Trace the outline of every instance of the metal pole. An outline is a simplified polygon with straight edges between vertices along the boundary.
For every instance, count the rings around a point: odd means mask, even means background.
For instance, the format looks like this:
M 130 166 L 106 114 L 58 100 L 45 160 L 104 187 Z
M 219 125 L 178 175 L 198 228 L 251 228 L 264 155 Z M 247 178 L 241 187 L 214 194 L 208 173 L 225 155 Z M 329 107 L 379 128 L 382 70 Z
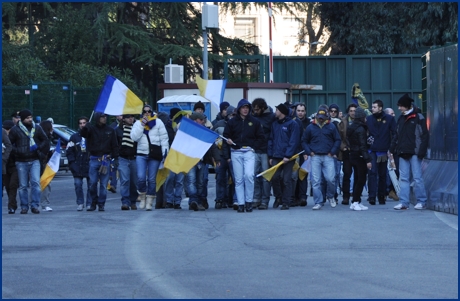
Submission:
M 202 78 L 206 80 L 208 79 L 208 44 L 207 29 L 206 27 L 203 31 L 203 74 Z
M 268 1 L 269 24 L 269 82 L 272 83 L 273 83 L 273 62 L 272 43 L 272 3 Z

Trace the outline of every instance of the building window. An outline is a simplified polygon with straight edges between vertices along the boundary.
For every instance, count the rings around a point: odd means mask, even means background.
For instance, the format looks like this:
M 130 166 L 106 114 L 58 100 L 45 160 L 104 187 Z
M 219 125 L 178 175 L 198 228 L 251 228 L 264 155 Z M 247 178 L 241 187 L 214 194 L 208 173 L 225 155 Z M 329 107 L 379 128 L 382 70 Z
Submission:
M 256 29 L 256 18 L 235 18 L 235 22 L 234 27 L 235 37 L 243 40 L 250 43 L 256 44 L 256 36 L 257 38 Z

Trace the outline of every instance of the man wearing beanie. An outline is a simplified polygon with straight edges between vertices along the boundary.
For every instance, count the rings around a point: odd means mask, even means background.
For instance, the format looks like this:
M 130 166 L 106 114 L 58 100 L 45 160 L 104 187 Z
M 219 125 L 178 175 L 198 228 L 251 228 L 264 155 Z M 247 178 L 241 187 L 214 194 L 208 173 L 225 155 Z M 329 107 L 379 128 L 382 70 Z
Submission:
M 205 110 L 205 105 L 200 101 L 196 102 L 193 108 L 193 111 L 199 113 L 203 114 L 205 117 L 204 126 L 208 128 L 209 129 L 211 129 L 213 125 L 212 124 L 207 118 L 205 114 L 204 113 L 206 109 Z
M 300 142 L 300 129 L 298 123 L 293 120 L 289 116 L 289 108 L 281 102 L 276 108 L 275 114 L 276 120 L 272 125 L 270 136 L 268 142 L 267 152 L 269 159 L 269 163 L 272 167 L 280 162 L 284 162 L 277 170 L 273 176 L 272 180 L 273 190 L 276 198 L 273 207 L 276 208 L 280 205 L 280 200 L 282 204 L 281 210 L 289 210 L 293 187 L 292 175 L 292 171 L 295 161 L 289 159 L 297 153 Z
M 251 115 L 251 105 L 247 99 L 242 99 L 238 102 L 237 113 L 233 118 L 229 120 L 224 130 L 223 136 L 228 139 L 223 144 L 223 152 L 224 158 L 227 162 L 231 162 L 234 174 L 235 188 L 238 203 L 234 205 L 234 209 L 241 213 L 245 212 L 252 212 L 253 209 L 252 204 L 254 193 L 254 173 L 255 151 L 264 138 L 263 131 L 260 122 Z
M 225 118 L 227 115 L 228 114 L 227 109 L 230 105 L 228 102 L 224 101 L 219 106 L 220 111 L 216 116 L 216 117 L 212 122 L 212 124 L 214 127 L 216 123 L 221 120 L 225 119 Z
M 386 196 L 388 194 L 386 190 L 387 170 L 387 153 L 396 133 L 396 122 L 393 116 L 386 114 L 383 110 L 383 102 L 378 99 L 373 102 L 371 107 L 372 115 L 367 116 L 366 123 L 368 130 L 369 136 L 373 138 L 373 142 L 369 147 L 369 153 L 371 158 L 372 166 L 368 173 L 368 180 L 369 204 L 374 205 L 376 204 L 376 197 L 378 197 L 378 201 L 380 205 L 384 205 Z
M 12 120 L 15 126 L 18 122 L 19 120 L 20 122 L 20 117 L 19 115 L 20 111 L 16 111 L 11 114 Z
M 417 202 L 413 209 L 425 209 L 427 198 L 424 182 L 422 176 L 421 163 L 427 152 L 429 136 L 425 117 L 420 113 L 414 111 L 413 99 L 406 93 L 397 101 L 398 108 L 401 113 L 397 122 L 395 139 L 393 139 L 390 148 L 390 153 L 399 155 L 399 169 L 400 175 L 399 179 L 400 191 L 399 197 L 400 203 L 393 208 L 396 210 L 405 210 L 409 209 L 410 199 L 410 192 L 411 174 L 414 181 L 415 185 L 413 190 L 415 194 Z
M 313 192 L 313 196 L 315 204 L 312 209 L 315 210 L 321 209 L 323 205 L 323 195 L 321 187 L 321 179 L 323 174 L 327 184 L 326 193 L 326 197 L 332 208 L 336 207 L 336 203 L 334 199 L 334 193 L 336 192 L 335 177 L 335 163 L 334 158 L 338 153 L 340 146 L 341 140 L 336 126 L 332 124 L 328 118 L 327 109 L 321 105 L 314 118 L 303 134 L 302 139 L 302 146 L 305 151 L 304 156 L 305 161 L 309 155 L 311 158 L 311 171 Z
M 21 214 L 27 214 L 29 207 L 29 194 L 28 189 L 30 180 L 31 212 L 36 214 L 40 213 L 39 209 L 41 192 L 40 179 L 40 160 L 44 159 L 50 148 L 50 142 L 46 135 L 41 127 L 33 122 L 32 111 L 25 109 L 19 112 L 20 120 L 17 125 L 11 128 L 9 135 L 10 140 L 15 150 L 15 158 L 19 181 L 19 187 L 18 191 L 21 205 Z

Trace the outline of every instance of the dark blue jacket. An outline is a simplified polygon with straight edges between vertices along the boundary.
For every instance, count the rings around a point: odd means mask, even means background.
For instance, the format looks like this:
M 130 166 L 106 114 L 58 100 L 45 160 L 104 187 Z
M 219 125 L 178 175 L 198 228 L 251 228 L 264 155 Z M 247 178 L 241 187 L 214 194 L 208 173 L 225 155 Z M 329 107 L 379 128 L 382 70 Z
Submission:
M 234 149 L 239 149 L 244 146 L 248 146 L 254 149 L 260 149 L 260 145 L 264 139 L 263 131 L 260 122 L 249 113 L 244 120 L 242 119 L 239 113 L 242 106 L 247 105 L 252 106 L 246 99 L 242 99 L 238 104 L 236 116 L 229 120 L 226 125 L 224 131 L 223 136 L 226 138 L 230 138 L 236 145 L 229 146 L 227 143 L 223 143 L 223 150 L 224 159 L 230 159 L 230 147 Z
M 385 152 L 389 150 L 392 141 L 395 137 L 396 133 L 396 122 L 394 117 L 383 112 L 379 114 L 373 114 L 366 117 L 366 124 L 368 128 L 369 135 L 374 137 L 374 143 L 370 146 L 370 150 L 374 152 Z
M 89 151 L 86 149 L 82 149 L 82 144 L 81 146 L 82 138 L 79 132 L 71 136 L 67 145 L 66 154 L 69 161 L 69 166 L 73 176 L 76 177 L 88 177 L 89 167 Z
M 317 155 L 326 155 L 330 153 L 332 155 L 337 155 L 340 147 L 341 141 L 337 128 L 330 120 L 325 121 L 324 125 L 320 127 L 315 118 L 310 125 L 306 129 L 303 134 L 302 139 L 302 146 L 305 151 L 305 155 L 309 155 L 313 152 Z
M 300 143 L 300 129 L 298 123 L 289 117 L 285 117 L 284 119 L 273 122 L 271 130 L 270 137 L 268 141 L 268 149 L 267 153 L 269 158 L 290 158 L 298 152 Z

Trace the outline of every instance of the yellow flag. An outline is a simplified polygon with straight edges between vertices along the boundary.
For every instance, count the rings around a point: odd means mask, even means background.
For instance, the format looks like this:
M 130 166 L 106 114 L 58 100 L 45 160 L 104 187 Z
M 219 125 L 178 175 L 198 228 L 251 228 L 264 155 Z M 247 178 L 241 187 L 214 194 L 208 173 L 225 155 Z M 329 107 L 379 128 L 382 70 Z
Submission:
M 279 163 L 266 170 L 261 173 L 260 173 L 255 177 L 263 176 L 267 181 L 271 181 L 272 178 L 276 171 L 284 162 L 285 161 L 280 161 Z M 296 154 L 289 159 L 290 161 L 294 160 L 299 157 L 299 155 L 303 153 L 305 151 L 303 151 Z
M 159 169 L 156 176 L 156 192 L 158 192 L 161 187 L 165 182 L 169 174 L 170 170 L 164 167 L 160 169 Z

